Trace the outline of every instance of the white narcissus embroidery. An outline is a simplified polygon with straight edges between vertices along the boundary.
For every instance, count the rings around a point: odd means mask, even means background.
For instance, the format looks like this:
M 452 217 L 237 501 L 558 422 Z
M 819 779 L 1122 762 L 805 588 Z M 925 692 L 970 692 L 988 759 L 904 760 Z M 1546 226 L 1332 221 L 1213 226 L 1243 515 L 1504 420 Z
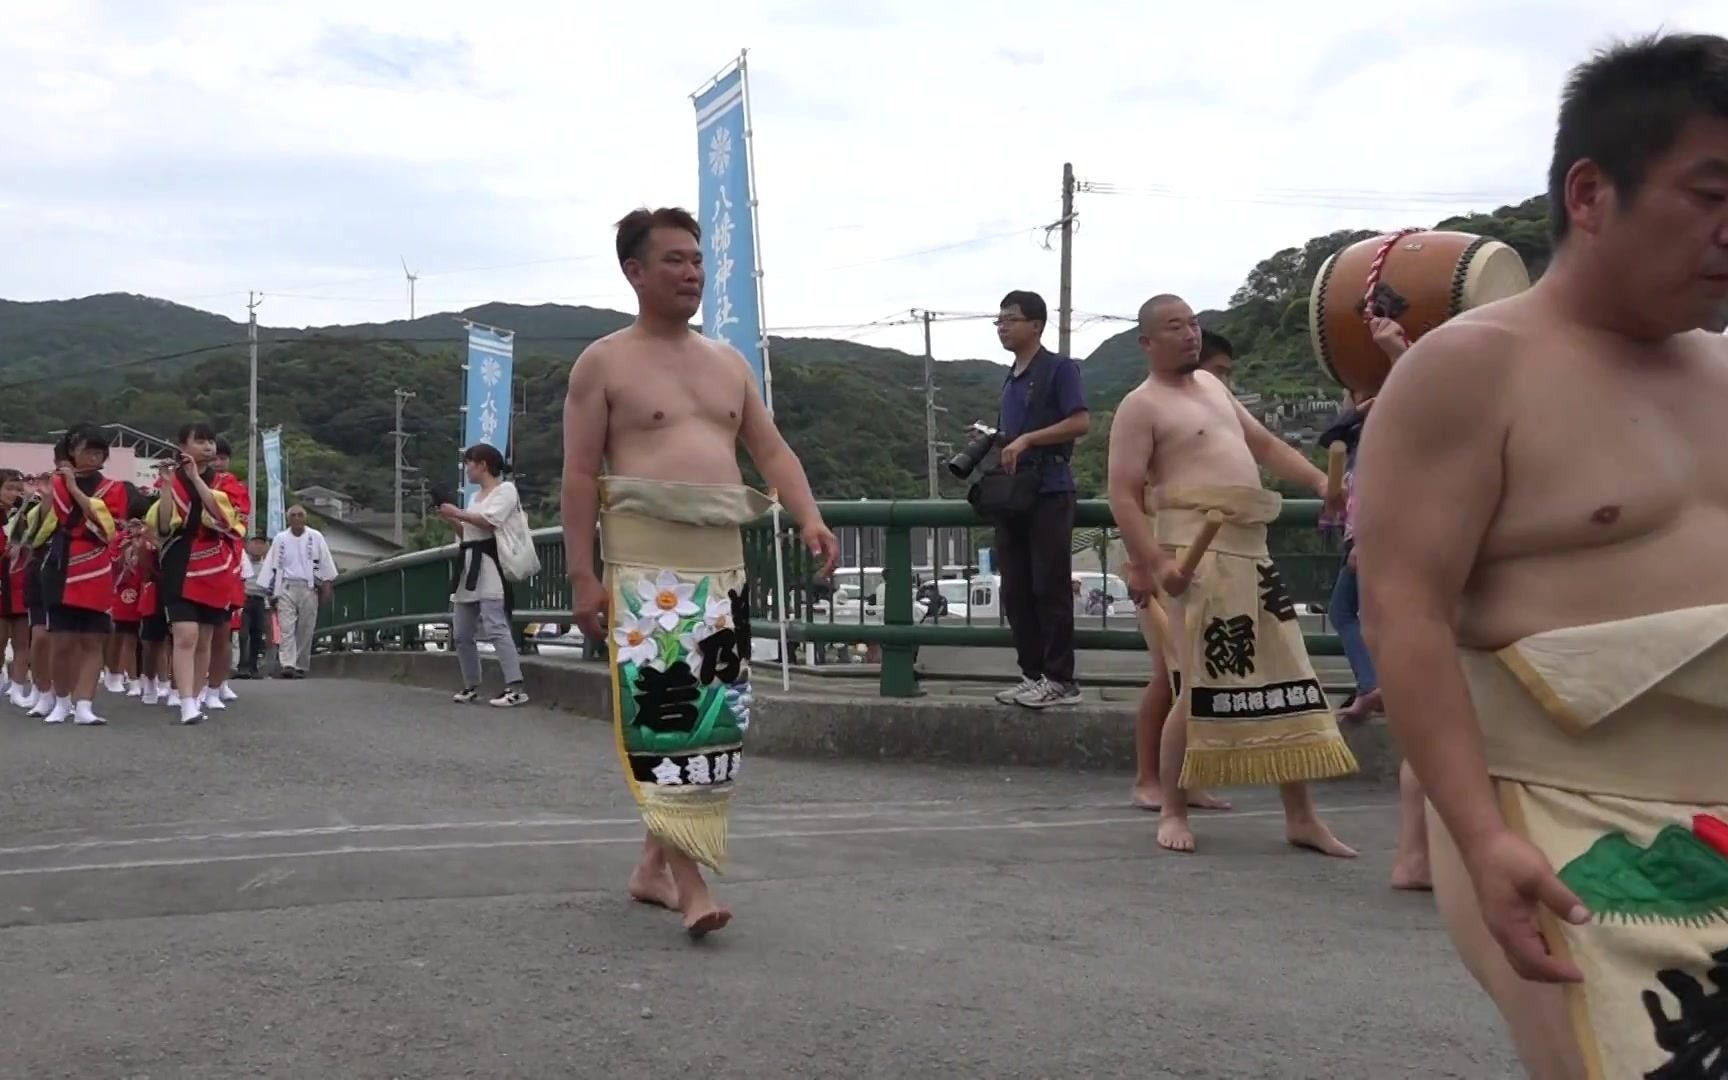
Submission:
M 697 641 L 703 640 L 721 631 L 734 628 L 731 601 L 726 595 L 711 595 L 707 599 L 702 621 L 695 631 Z
M 659 625 L 655 618 L 644 616 L 627 625 L 614 628 L 613 636 L 618 648 L 619 662 L 624 663 L 634 663 L 638 666 L 659 667 L 660 647 L 654 636 Z
M 653 582 L 645 577 L 639 580 L 637 588 L 638 596 L 643 602 L 643 616 L 657 621 L 662 629 L 672 631 L 681 619 L 696 614 L 699 610 L 694 602 L 695 584 L 681 582 L 673 572 L 662 570 Z

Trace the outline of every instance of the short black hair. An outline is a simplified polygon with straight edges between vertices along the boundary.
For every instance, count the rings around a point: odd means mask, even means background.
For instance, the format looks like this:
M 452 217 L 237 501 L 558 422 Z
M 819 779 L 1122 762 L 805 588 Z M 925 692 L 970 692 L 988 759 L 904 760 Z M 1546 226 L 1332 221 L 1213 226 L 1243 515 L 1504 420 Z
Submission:
M 156 501 L 151 493 L 144 490 L 130 482 L 126 482 L 124 486 L 127 498 L 127 508 L 126 515 L 127 519 L 142 520 Z
M 232 457 L 232 447 L 225 437 L 217 436 L 215 440 L 215 454 L 220 457 L 224 456 L 228 457 Z
M 1234 361 L 1235 355 L 1232 343 L 1221 334 L 1210 330 L 1203 330 L 1200 351 L 1200 358 L 1201 362 L 1219 354 Z
M 475 462 L 484 465 L 493 476 L 503 476 L 507 470 L 503 456 L 499 449 L 487 443 L 481 442 L 464 449 L 462 456 L 463 462 Z
M 64 437 L 65 459 L 70 461 L 74 452 L 79 449 L 99 449 L 106 459 L 110 449 L 110 441 L 106 433 L 98 426 L 89 422 L 80 422 L 69 427 Z
M 678 228 L 688 232 L 700 243 L 702 235 L 700 225 L 692 214 L 681 207 L 664 207 L 652 210 L 643 207 L 632 211 L 616 223 L 616 254 L 621 267 L 631 259 L 640 260 L 645 252 L 648 240 L 653 230 L 658 227 Z
M 55 466 L 70 462 L 70 433 L 65 433 L 53 444 L 52 453 L 52 458 Z
M 1006 294 L 999 304 L 999 308 L 1017 307 L 1026 319 L 1044 324 L 1048 322 L 1048 310 L 1046 302 L 1038 293 L 1027 290 L 1013 290 Z
M 182 425 L 176 436 L 176 444 L 183 447 L 190 441 L 194 439 L 204 439 L 213 440 L 217 439 L 217 434 L 213 426 L 208 421 L 192 421 Z
M 1686 123 L 1700 113 L 1728 119 L 1728 38 L 1709 34 L 1657 34 L 1614 44 L 1571 71 L 1562 96 L 1548 181 L 1550 231 L 1556 245 L 1567 237 L 1570 223 L 1565 204 L 1565 178 L 1577 162 L 1590 159 L 1605 173 L 1621 200 L 1629 204 L 1637 195 L 1653 162 L 1672 149 Z

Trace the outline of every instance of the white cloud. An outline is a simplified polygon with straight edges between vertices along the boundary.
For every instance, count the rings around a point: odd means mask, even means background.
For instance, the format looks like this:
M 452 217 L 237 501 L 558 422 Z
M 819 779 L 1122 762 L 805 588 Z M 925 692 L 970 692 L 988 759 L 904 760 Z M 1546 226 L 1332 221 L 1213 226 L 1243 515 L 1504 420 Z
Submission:
M 697 169 L 690 91 L 749 45 L 767 309 L 770 325 L 861 324 L 907 307 L 986 311 L 1010 287 L 1056 293 L 1057 255 L 1040 247 L 1036 228 L 1057 218 L 1061 162 L 1074 161 L 1078 176 L 1138 193 L 1080 195 L 1074 297 L 1080 311 L 1128 313 L 1151 291 L 1180 290 L 1202 305 L 1220 305 L 1260 257 L 1330 228 L 1396 226 L 1522 198 L 1542 188 L 1555 97 L 1566 68 L 1607 37 L 1664 26 L 1723 31 L 1728 18 L 1701 0 L 1575 0 L 1513 4 L 1419 0 L 1388 12 L 1355 4 L 1077 2 L 1058 20 L 1047 4 L 664 0 L 651 5 L 320 0 L 275 6 L 243 0 L 0 2 L 0 146 L 0 250 L 30 254 L 0 261 L 0 297 L 43 298 L 122 290 L 161 295 L 240 316 L 248 288 L 269 292 L 268 321 L 299 324 L 385 319 L 405 313 L 399 253 L 420 273 L 419 310 L 453 309 L 490 299 L 630 304 L 610 254 L 610 223 L 635 204 L 692 203 Z M 986 324 L 954 322 L 936 330 L 940 356 L 997 355 Z M 873 333 L 863 340 L 919 349 L 917 329 Z M 1115 328 L 1094 323 L 1076 335 L 1082 352 Z

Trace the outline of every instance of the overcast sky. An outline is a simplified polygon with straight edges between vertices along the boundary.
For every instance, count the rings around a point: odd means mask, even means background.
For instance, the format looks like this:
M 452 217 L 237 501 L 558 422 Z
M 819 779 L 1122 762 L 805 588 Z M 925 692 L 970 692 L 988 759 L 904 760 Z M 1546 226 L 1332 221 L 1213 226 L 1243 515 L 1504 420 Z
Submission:
M 1334 228 L 1428 224 L 1449 213 L 1517 201 L 1542 189 L 1557 94 L 1567 68 L 1614 35 L 1668 28 L 1728 32 L 1723 0 L 1567 0 L 1560 2 L 1261 0 L 1070 0 L 1069 6 L 1014 1 L 748 0 L 615 4 L 589 0 L 295 0 L 0 0 L 0 298 L 45 300 L 118 290 L 160 296 L 244 319 L 247 289 L 267 293 L 260 320 L 277 326 L 402 318 L 408 309 L 399 256 L 419 273 L 418 311 L 454 310 L 490 300 L 632 305 L 611 253 L 610 223 L 637 204 L 693 203 L 698 175 L 691 92 L 748 46 L 769 326 L 862 327 L 910 308 L 988 312 L 1007 288 L 1037 288 L 1056 306 L 1058 260 L 1040 228 L 1058 218 L 1061 166 L 1129 193 L 1079 195 L 1074 304 L 1083 314 L 1127 315 L 1152 292 L 1180 291 L 1200 307 L 1221 305 L 1260 257 Z M 939 325 L 938 356 L 999 356 L 987 323 Z M 920 349 L 915 327 L 833 331 L 875 344 Z M 1081 317 L 1074 350 L 1083 354 L 1122 324 Z

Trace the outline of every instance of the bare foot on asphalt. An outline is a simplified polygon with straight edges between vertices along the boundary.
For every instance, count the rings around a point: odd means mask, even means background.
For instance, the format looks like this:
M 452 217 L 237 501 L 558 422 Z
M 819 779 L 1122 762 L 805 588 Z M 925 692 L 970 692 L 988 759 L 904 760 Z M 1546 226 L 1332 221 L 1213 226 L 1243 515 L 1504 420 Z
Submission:
M 1196 849 L 1195 839 L 1188 822 L 1184 819 L 1167 817 L 1160 820 L 1157 836 L 1159 846 L 1170 851 L 1182 853 L 1193 853 Z
M 708 934 L 723 928 L 729 923 L 732 916 L 729 910 L 713 905 L 711 900 L 705 908 L 685 912 L 684 926 L 692 940 L 700 940 Z
M 638 902 L 677 911 L 679 907 L 677 890 L 669 871 L 663 868 L 655 871 L 638 866 L 631 876 L 628 887 L 630 896 Z
M 1433 886 L 1430 871 L 1426 859 L 1397 860 L 1392 870 L 1390 878 L 1391 887 L 1396 890 L 1413 891 L 1431 891 Z
M 1205 791 L 1194 791 L 1187 794 L 1187 804 L 1190 809 L 1197 809 L 1217 811 L 1231 811 L 1234 807 L 1230 801 Z M 1148 811 L 1158 811 L 1162 809 L 1163 798 L 1161 789 L 1157 784 L 1134 788 L 1132 804 L 1135 808 Z
M 1316 819 L 1304 822 L 1291 822 L 1287 824 L 1287 841 L 1294 846 L 1338 858 L 1357 858 L 1357 852 L 1340 841 L 1323 822 Z

